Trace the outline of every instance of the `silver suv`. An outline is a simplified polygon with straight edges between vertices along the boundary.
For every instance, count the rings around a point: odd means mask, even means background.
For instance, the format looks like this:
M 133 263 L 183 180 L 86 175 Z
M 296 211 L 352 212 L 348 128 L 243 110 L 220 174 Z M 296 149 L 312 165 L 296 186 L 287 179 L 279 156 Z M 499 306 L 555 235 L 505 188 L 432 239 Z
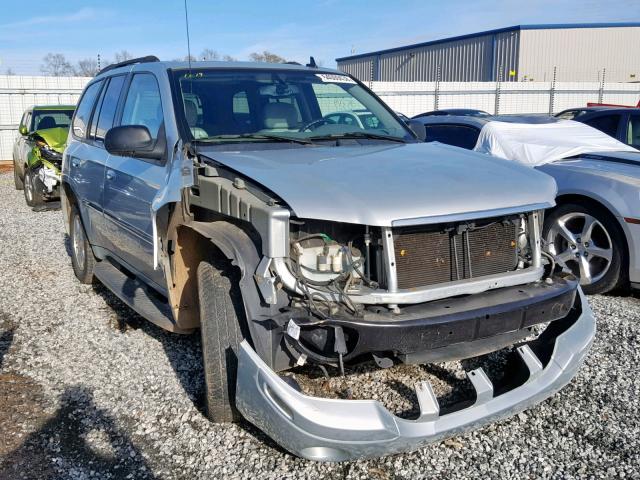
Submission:
M 591 345 L 596 325 L 576 279 L 543 260 L 540 245 L 540 227 L 544 209 L 553 206 L 557 187 L 549 176 L 508 162 L 440 144 L 421 143 L 425 133 L 414 123 L 406 124 L 359 81 L 338 71 L 294 64 L 222 63 L 167 63 L 150 57 L 123 62 L 102 71 L 86 88 L 77 108 L 63 162 L 63 208 L 72 246 L 72 266 L 83 283 L 100 280 L 133 309 L 162 328 L 179 333 L 201 330 L 209 418 L 222 423 L 243 415 L 291 452 L 306 458 L 330 461 L 376 456 L 410 449 L 517 412 L 551 395 L 571 380 Z M 445 414 L 427 381 L 415 385 L 421 413 L 415 420 L 394 416 L 378 402 L 308 397 L 297 384 L 277 373 L 304 364 L 319 365 L 338 376 L 346 365 L 373 359 L 381 368 L 400 363 L 432 363 L 476 356 L 504 348 L 513 348 L 513 364 L 526 375 L 506 375 L 507 385 L 498 385 L 480 368 L 467 373 L 476 391 L 468 407 Z M 549 325 L 542 334 L 531 340 L 534 325 Z M 350 112 L 367 122 L 355 122 Z

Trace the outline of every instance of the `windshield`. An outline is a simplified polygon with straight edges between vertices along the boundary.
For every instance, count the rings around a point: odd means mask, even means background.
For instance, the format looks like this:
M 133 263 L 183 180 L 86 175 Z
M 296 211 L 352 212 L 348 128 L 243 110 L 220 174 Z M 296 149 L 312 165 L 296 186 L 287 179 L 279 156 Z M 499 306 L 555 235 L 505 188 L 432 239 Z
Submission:
M 182 120 L 190 138 L 208 143 L 290 141 L 301 143 L 310 143 L 315 140 L 341 138 L 370 138 L 381 140 L 405 141 L 413 138 L 405 126 L 398 121 L 389 110 L 366 90 L 346 75 L 315 72 L 274 70 L 270 71 L 260 70 L 195 69 L 191 71 L 179 70 L 173 72 L 175 82 L 180 94 L 178 101 L 182 104 Z
M 34 131 L 53 128 L 69 128 L 74 111 L 72 110 L 34 110 L 32 120 L 30 131 Z

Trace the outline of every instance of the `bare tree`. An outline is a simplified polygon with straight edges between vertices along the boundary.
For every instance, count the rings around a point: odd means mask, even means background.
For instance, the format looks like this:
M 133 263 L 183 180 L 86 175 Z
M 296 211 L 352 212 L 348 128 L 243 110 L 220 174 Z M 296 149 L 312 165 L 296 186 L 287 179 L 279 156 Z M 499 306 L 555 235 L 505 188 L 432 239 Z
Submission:
M 119 52 L 114 53 L 115 63 L 119 63 L 133 58 L 132 54 L 126 50 L 122 50 Z
M 43 59 L 43 63 L 40 68 L 40 69 L 44 74 L 54 76 L 70 76 L 75 73 L 73 68 L 64 55 L 59 53 L 48 53 Z
M 226 54 L 222 57 L 223 61 L 233 62 L 237 61 L 237 59 L 229 55 Z
M 14 72 L 11 68 L 7 68 L 5 71 L 5 75 L 10 76 L 16 75 L 15 74 Z
M 78 61 L 76 69 L 76 74 L 80 76 L 92 77 L 96 75 L 99 70 L 97 60 L 92 58 L 86 58 Z
M 202 51 L 200 55 L 200 59 L 204 61 L 212 61 L 219 60 L 220 56 L 218 52 L 214 50 L 207 48 Z
M 249 55 L 250 60 L 256 62 L 279 63 L 286 63 L 286 59 L 274 53 L 265 50 L 261 53 L 254 52 Z
M 195 62 L 199 60 L 193 55 L 186 55 L 181 61 L 190 62 L 188 61 Z

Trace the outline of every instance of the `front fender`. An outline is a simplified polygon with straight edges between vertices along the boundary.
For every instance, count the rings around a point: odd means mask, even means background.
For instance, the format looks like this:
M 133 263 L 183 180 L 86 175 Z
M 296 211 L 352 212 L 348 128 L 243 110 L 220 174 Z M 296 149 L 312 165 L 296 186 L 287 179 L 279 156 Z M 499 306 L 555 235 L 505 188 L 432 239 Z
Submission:
M 279 305 L 267 305 L 262 300 L 254 276 L 260 261 L 260 253 L 257 245 L 247 232 L 233 224 L 222 221 L 216 222 L 194 222 L 185 225 L 209 240 L 235 266 L 239 267 L 241 274 L 240 287 L 251 340 L 256 351 L 261 358 L 274 369 L 282 360 L 276 354 L 278 338 L 272 334 L 269 320 L 278 313 Z

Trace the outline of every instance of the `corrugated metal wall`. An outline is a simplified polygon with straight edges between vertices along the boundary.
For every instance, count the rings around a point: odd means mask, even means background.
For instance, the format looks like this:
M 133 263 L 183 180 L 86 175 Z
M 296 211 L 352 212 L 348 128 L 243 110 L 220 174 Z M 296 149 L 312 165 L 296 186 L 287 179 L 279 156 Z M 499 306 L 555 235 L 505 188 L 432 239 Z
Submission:
M 520 80 L 549 81 L 553 80 L 553 68 L 557 66 L 557 81 L 601 81 L 602 70 L 606 69 L 605 82 L 619 82 L 640 81 L 640 56 L 637 51 L 640 44 L 640 27 L 609 27 L 601 28 L 533 29 L 521 31 L 520 50 L 520 67 L 519 76 Z
M 440 81 L 492 81 L 503 74 L 503 81 L 516 80 L 508 75 L 510 71 L 517 71 L 519 34 L 517 30 L 499 33 L 483 35 L 409 49 L 405 49 L 347 60 L 338 62 L 338 68 L 364 81 L 436 81 L 440 75 Z
M 371 64 L 378 58 L 374 56 L 371 57 L 363 57 L 338 63 L 338 68 L 344 72 L 354 76 L 355 77 L 364 82 L 373 81 L 372 75 L 376 66 Z
M 28 108 L 34 105 L 76 104 L 84 87 L 91 78 L 85 77 L 57 77 L 35 76 L 0 76 L 0 161 L 12 160 L 12 154 L 13 144 L 18 134 L 18 126 L 23 113 Z

